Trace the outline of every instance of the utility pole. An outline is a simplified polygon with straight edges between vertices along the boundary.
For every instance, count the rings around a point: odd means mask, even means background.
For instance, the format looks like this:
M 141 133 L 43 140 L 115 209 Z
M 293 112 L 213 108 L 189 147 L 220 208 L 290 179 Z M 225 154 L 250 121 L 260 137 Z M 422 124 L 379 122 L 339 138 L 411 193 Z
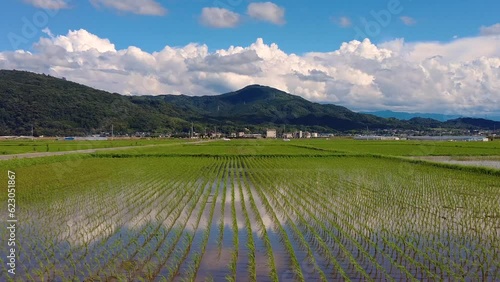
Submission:
M 32 123 L 31 130 L 31 139 L 34 140 L 34 126 Z
M 112 123 L 111 130 L 111 140 L 114 140 L 114 126 Z

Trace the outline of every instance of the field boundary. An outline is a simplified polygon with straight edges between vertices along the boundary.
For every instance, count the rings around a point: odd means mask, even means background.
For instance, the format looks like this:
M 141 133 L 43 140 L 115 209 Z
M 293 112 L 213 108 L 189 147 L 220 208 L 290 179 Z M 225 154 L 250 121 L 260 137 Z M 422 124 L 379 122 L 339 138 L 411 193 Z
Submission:
M 178 145 L 184 145 L 184 144 L 188 145 L 193 144 L 206 143 L 216 141 L 214 140 L 204 140 L 202 141 L 190 142 L 186 143 L 182 142 L 177 143 L 159 144 L 144 145 L 130 146 L 126 146 L 107 148 L 101 148 L 87 149 L 67 151 L 53 152 L 24 153 L 16 154 L 0 155 L 0 161 L 5 160 L 19 159 L 28 158 L 37 158 L 53 156 L 58 156 L 72 154 L 90 154 L 99 152 L 104 151 L 112 151 L 134 149 L 140 148 L 155 147 L 171 146 Z

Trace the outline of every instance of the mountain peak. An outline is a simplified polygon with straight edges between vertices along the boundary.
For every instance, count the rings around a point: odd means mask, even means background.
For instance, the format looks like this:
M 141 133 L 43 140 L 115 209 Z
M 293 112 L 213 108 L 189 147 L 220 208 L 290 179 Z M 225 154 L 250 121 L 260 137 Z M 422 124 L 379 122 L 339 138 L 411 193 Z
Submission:
M 248 85 L 239 90 L 242 90 L 252 88 L 271 88 L 271 87 L 263 85 L 257 84 L 250 84 L 252 85 Z
M 252 84 L 254 85 L 249 85 L 239 90 L 221 95 L 222 99 L 234 104 L 237 103 L 249 103 L 266 100 L 275 99 L 288 100 L 297 96 L 292 95 L 278 89 L 267 86 L 256 84 Z
M 284 92 L 278 89 L 271 87 L 263 85 L 256 84 L 252 84 L 252 85 L 245 86 L 245 87 L 239 90 L 235 91 L 235 93 L 247 93 L 250 91 L 266 91 L 281 92 L 285 93 Z

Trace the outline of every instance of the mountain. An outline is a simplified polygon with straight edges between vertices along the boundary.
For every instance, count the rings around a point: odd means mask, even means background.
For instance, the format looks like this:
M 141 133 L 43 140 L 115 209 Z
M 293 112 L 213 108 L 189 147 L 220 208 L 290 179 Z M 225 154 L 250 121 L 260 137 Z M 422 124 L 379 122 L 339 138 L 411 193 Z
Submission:
M 290 130 L 298 129 L 321 132 L 330 131 L 359 131 L 381 129 L 423 129 L 445 127 L 468 129 L 500 128 L 500 123 L 477 119 L 458 119 L 444 123 L 431 119 L 414 118 L 408 121 L 403 121 L 393 118 L 383 118 L 368 114 L 356 113 L 344 107 L 314 103 L 297 96 L 267 86 L 251 85 L 234 92 L 211 96 L 164 95 L 152 96 L 126 96 L 94 89 L 80 84 L 42 74 L 11 70 L 0 70 L 0 135 L 30 135 L 32 126 L 36 135 L 78 135 L 97 134 L 110 131 L 113 125 L 115 134 L 140 132 L 163 133 L 188 132 L 193 124 L 198 133 L 215 126 L 227 132 L 241 131 L 244 127 L 258 132 L 268 127 L 280 127 L 285 125 Z
M 388 118 L 394 118 L 402 120 L 409 120 L 413 118 L 427 118 L 436 120 L 444 122 L 445 121 L 452 119 L 460 118 L 462 116 L 456 115 L 450 115 L 430 113 L 418 113 L 400 112 L 396 112 L 388 110 L 383 111 L 363 112 L 360 113 L 371 114 L 379 117 Z
M 152 131 L 161 129 L 179 127 L 179 123 L 184 123 L 185 128 L 189 128 L 189 123 L 179 118 L 182 114 L 171 105 L 164 102 L 145 99 L 141 97 L 130 97 L 98 90 L 83 85 L 49 76 L 20 71 L 12 71 L 0 70 L 0 135 L 31 135 L 31 127 L 34 126 L 36 135 L 82 135 L 110 131 L 112 124 L 116 132 Z
M 422 113 L 396 112 L 388 110 L 383 111 L 363 112 L 359 113 L 371 114 L 379 117 L 388 118 L 394 118 L 402 120 L 409 120 L 413 118 L 428 118 L 436 120 L 443 122 L 454 119 L 462 118 L 464 116 L 458 115 L 450 115 L 434 113 Z M 500 116 L 492 116 L 488 119 L 496 121 L 500 121 Z
M 355 113 L 344 107 L 332 105 L 324 105 L 308 101 L 301 97 L 284 92 L 270 87 L 258 85 L 250 85 L 240 90 L 215 96 L 200 96 L 168 95 L 156 96 L 180 109 L 200 113 L 203 120 L 209 120 L 213 122 L 222 122 L 227 121 L 238 124 L 259 124 L 316 126 L 343 131 L 345 130 L 373 128 L 382 128 L 404 126 L 400 121 L 392 119 L 384 119 L 371 115 Z
M 459 119 L 454 119 L 446 121 L 444 124 L 445 127 L 454 128 L 459 128 L 463 129 L 474 130 L 479 128 L 484 129 L 495 130 L 500 128 L 500 122 L 486 119 L 476 118 L 457 118 Z

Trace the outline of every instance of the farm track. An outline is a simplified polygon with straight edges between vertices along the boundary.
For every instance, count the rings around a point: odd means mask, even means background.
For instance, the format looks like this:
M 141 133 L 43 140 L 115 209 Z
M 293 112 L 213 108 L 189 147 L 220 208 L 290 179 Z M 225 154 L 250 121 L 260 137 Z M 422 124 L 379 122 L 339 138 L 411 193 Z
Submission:
M 203 140 L 201 141 L 197 141 L 186 143 L 179 143 L 159 144 L 147 145 L 133 146 L 129 146 L 106 148 L 86 149 L 69 151 L 51 152 L 26 153 L 4 155 L 0 155 L 0 160 L 22 159 L 29 158 L 35 158 L 55 156 L 59 156 L 71 154 L 89 154 L 102 152 L 123 150 L 145 148 L 158 147 L 173 146 L 183 144 L 198 144 L 202 143 L 213 142 L 217 140 Z

